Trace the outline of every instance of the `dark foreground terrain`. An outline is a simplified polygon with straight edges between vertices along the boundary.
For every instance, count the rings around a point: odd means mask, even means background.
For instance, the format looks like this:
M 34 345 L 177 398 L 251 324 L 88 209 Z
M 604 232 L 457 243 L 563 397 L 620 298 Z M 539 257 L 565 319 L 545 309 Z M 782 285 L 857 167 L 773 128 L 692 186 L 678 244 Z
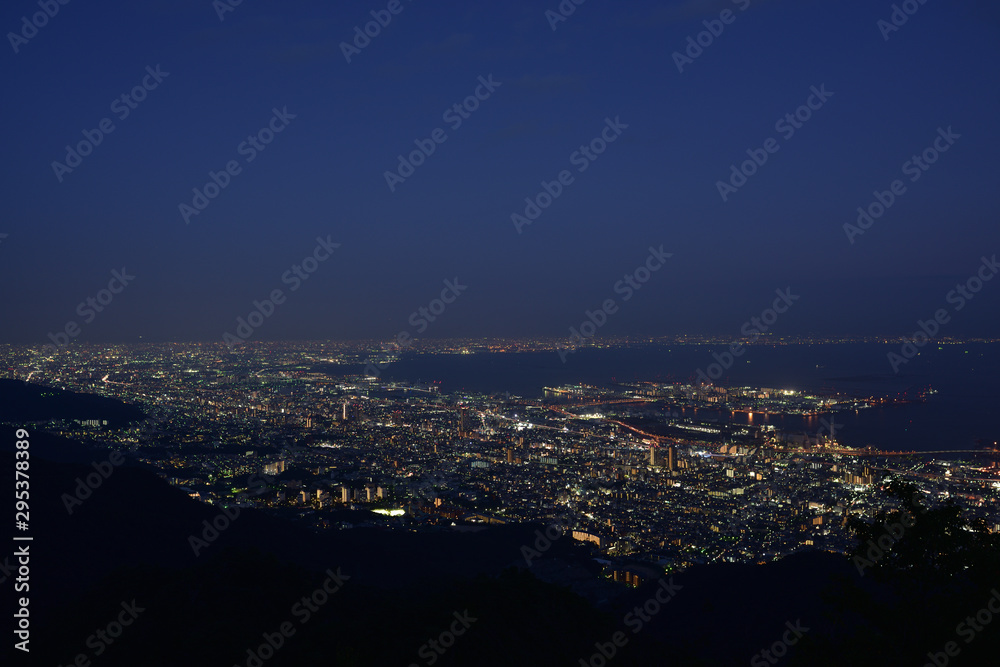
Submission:
M 1000 654 L 1000 563 L 995 537 L 946 507 L 928 514 L 862 575 L 852 559 L 818 550 L 764 565 L 707 564 L 633 588 L 604 579 L 590 549 L 561 537 L 528 566 L 522 548 L 535 543 L 539 525 L 509 525 L 423 532 L 369 528 L 319 531 L 246 508 L 230 519 L 219 509 L 194 500 L 126 458 L 120 466 L 101 465 L 111 454 L 34 430 L 30 450 L 30 580 L 21 582 L 15 550 L 26 544 L 7 539 L 0 555 L 0 579 L 12 665 L 239 665 L 245 667 L 335 665 L 775 665 L 988 665 Z M 21 407 L 38 419 L 73 418 L 79 409 L 69 397 L 30 397 Z M 12 648 L 16 601 L 30 595 L 30 657 Z M 15 429 L 0 425 L 0 476 L 13 486 Z M 107 408 L 125 420 L 142 418 L 130 407 L 86 404 L 81 415 Z M 880 536 L 881 527 L 859 524 L 862 541 Z M 89 474 L 95 488 L 79 490 Z M 95 478 L 95 462 L 106 474 Z

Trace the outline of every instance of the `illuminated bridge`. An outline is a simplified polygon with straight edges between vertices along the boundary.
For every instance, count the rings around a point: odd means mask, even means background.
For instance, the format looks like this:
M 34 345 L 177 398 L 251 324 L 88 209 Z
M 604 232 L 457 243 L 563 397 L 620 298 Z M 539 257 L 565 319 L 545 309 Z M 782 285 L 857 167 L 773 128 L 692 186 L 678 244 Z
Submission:
M 838 448 L 810 448 L 804 449 L 770 448 L 774 451 L 786 453 L 819 454 L 839 454 L 859 457 L 868 456 L 878 457 L 899 456 L 920 456 L 946 454 L 967 453 L 991 456 L 998 456 L 999 451 L 987 448 L 979 449 L 941 450 L 919 451 L 883 451 L 870 448 L 860 449 Z

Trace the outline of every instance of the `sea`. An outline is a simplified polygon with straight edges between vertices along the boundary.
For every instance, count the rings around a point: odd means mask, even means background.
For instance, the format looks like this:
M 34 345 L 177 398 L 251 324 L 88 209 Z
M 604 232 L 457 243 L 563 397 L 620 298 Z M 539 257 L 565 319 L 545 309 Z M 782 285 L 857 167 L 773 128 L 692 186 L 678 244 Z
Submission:
M 811 417 L 754 415 L 755 423 L 768 423 L 783 431 L 816 434 L 832 422 L 838 442 L 849 447 L 871 446 L 890 451 L 927 451 L 975 449 L 979 443 L 1000 441 L 1000 345 L 984 343 L 925 345 L 916 356 L 894 369 L 887 355 L 900 352 L 900 344 L 847 343 L 829 344 L 751 345 L 714 383 L 723 386 L 746 386 L 842 393 L 860 397 L 889 397 L 914 399 L 881 407 Z M 557 352 L 449 354 L 407 354 L 382 372 L 383 379 L 437 384 L 444 393 L 510 394 L 530 398 L 542 398 L 543 388 L 578 383 L 602 386 L 631 381 L 694 382 L 698 371 L 718 362 L 712 353 L 725 357 L 726 345 L 686 344 L 609 348 L 583 347 L 561 359 Z M 748 415 L 723 413 L 708 418 L 745 423 Z

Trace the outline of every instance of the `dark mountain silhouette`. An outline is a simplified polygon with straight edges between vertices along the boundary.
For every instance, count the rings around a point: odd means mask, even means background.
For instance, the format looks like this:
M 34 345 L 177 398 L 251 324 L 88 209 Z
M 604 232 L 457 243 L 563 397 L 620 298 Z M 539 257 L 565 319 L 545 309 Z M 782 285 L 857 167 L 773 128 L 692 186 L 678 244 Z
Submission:
M 1000 584 L 995 538 L 948 506 L 918 516 L 915 527 L 892 544 L 893 552 L 859 574 L 856 560 L 816 550 L 765 565 L 721 564 L 696 567 L 665 580 L 675 591 L 666 604 L 652 603 L 661 587 L 656 581 L 632 590 L 603 578 L 589 548 L 560 537 L 528 569 L 521 548 L 535 543 L 537 525 L 503 525 L 474 530 L 423 532 L 369 528 L 320 531 L 248 508 L 227 522 L 219 509 L 191 499 L 150 471 L 127 461 L 107 474 L 109 453 L 39 432 L 31 433 L 31 558 L 32 664 L 69 665 L 81 653 L 95 665 L 295 665 L 520 665 L 598 665 L 613 648 L 607 665 L 922 665 L 946 658 L 960 665 L 994 664 L 1000 645 L 1000 619 L 971 634 L 959 625 L 985 608 Z M 14 428 L 0 427 L 0 478 L 14 480 Z M 456 615 L 477 619 L 439 656 L 427 643 L 458 622 Z M 10 545 L 0 557 L 3 600 L 15 599 L 16 562 Z M 129 608 L 142 611 L 109 645 L 96 635 Z M 305 617 L 302 599 L 342 575 L 342 585 Z M 864 541 L 879 535 L 881 522 L 899 517 L 892 513 L 852 525 Z M 252 655 L 268 636 L 281 647 L 271 656 Z M 764 655 L 792 631 L 798 627 L 795 646 Z M 901 498 L 911 490 L 891 484 L 884 493 Z M 206 540 L 196 556 L 190 542 L 193 535 Z M 215 520 L 222 529 L 214 539 L 204 531 Z M 80 485 L 88 479 L 101 482 L 87 494 Z M 295 633 L 276 641 L 283 623 Z M 942 653 L 952 641 L 959 658 Z
M 447 628 L 456 612 L 467 610 L 478 619 L 437 665 L 576 665 L 621 631 L 630 640 L 612 659 L 615 665 L 671 664 L 742 665 L 783 637 L 789 621 L 808 629 L 783 664 L 918 664 L 955 637 L 955 625 L 987 604 L 995 571 L 970 570 L 939 582 L 910 577 L 905 571 L 859 573 L 847 557 L 820 552 L 799 554 L 769 565 L 715 565 L 696 567 L 672 578 L 679 590 L 636 634 L 624 617 L 654 596 L 656 583 L 632 590 L 597 580 L 617 592 L 599 607 L 564 587 L 542 582 L 524 567 L 520 546 L 534 542 L 536 526 L 499 526 L 473 532 L 414 533 L 373 529 L 318 532 L 247 509 L 196 557 L 187 540 L 220 514 L 217 509 L 192 500 L 145 469 L 118 467 L 70 516 L 61 497 L 95 469 L 90 465 L 51 463 L 33 458 L 31 595 L 34 624 L 33 658 L 49 664 L 68 664 L 79 652 L 95 657 L 86 639 L 111 621 L 131 599 L 146 610 L 99 658 L 102 665 L 247 664 L 247 648 L 289 620 L 298 630 L 266 665 L 427 664 L 417 653 L 423 644 Z M 300 625 L 291 608 L 337 570 L 351 577 L 306 624 Z M 587 550 L 559 538 L 539 563 L 562 563 L 594 577 Z M 997 649 L 999 633 L 988 628 L 963 648 L 963 664 L 976 664 Z M 12 457 L 5 453 L 0 474 L 12 478 Z

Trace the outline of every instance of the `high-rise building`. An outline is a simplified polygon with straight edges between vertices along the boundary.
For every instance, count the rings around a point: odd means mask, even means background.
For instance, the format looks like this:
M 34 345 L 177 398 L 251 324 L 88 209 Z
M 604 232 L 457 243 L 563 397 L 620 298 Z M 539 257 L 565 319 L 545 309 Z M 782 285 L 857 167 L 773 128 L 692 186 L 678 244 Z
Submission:
M 676 470 L 676 448 L 673 444 L 667 447 L 667 467 L 668 471 L 672 472 Z
M 459 426 L 458 431 L 460 437 L 468 437 L 474 429 L 473 424 L 473 418 L 468 408 L 464 406 L 460 408 L 459 417 Z
M 649 466 L 657 466 L 657 461 L 655 445 L 650 445 L 649 450 Z
M 282 460 L 270 463 L 264 465 L 264 474 L 271 476 L 277 475 L 283 473 L 286 469 L 286 462 Z

